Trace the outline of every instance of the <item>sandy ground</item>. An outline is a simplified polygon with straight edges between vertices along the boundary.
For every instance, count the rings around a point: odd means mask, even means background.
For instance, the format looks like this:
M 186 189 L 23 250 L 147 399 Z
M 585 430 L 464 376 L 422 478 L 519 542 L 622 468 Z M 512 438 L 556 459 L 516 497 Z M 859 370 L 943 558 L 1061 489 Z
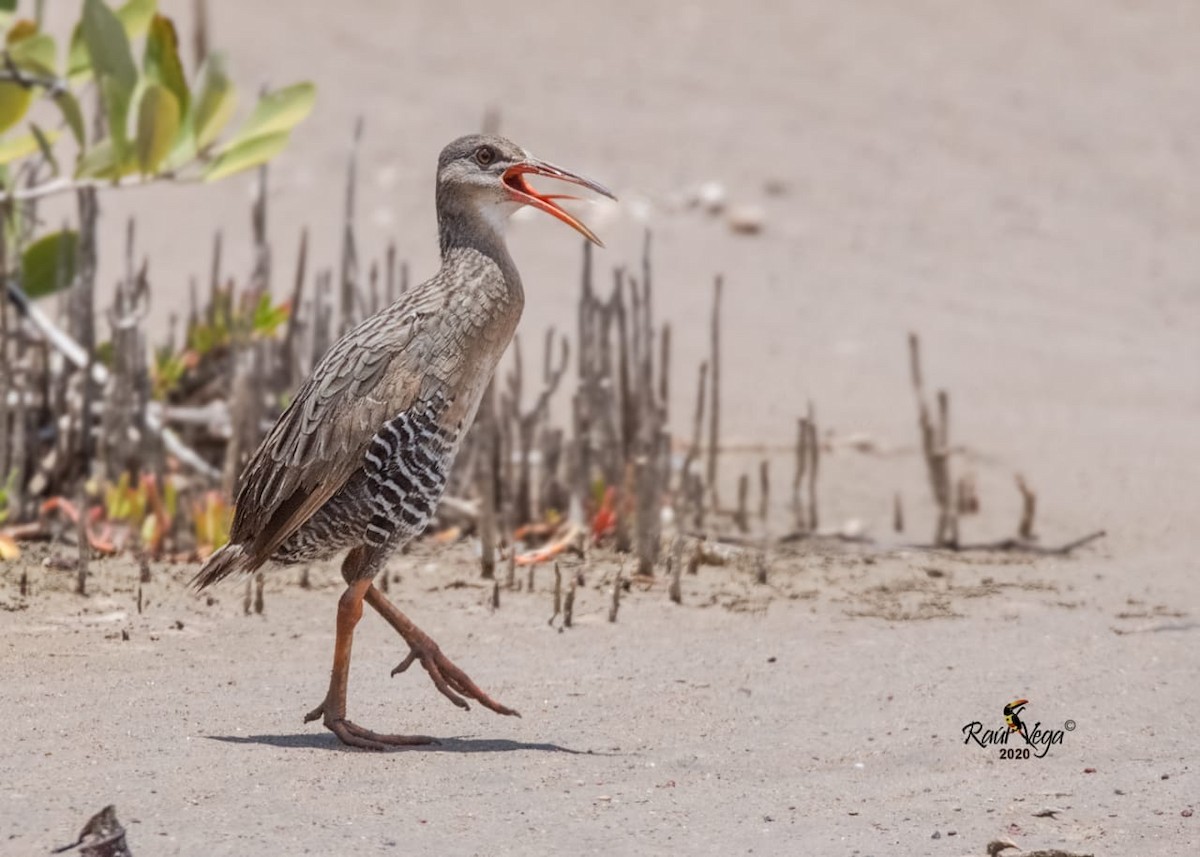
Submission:
M 352 716 L 379 729 L 426 731 L 446 739 L 439 751 L 382 756 L 338 751 L 329 736 L 298 721 L 324 691 L 336 589 L 300 590 L 273 576 L 265 619 L 242 617 L 239 588 L 222 589 L 211 606 L 184 593 L 185 569 L 157 569 L 139 617 L 129 567 L 102 566 L 86 603 L 64 594 L 65 582 L 30 560 L 31 596 L 15 594 L 21 567 L 4 566 L 0 697 L 0 854 L 28 855 L 68 841 L 92 811 L 115 802 L 136 854 L 399 853 L 979 854 L 990 838 L 1104 854 L 1184 854 L 1199 837 L 1194 816 L 1200 679 L 1196 463 L 1200 449 L 1200 196 L 1196 6 L 1183 2 L 690 4 L 406 4 L 351 0 L 336 4 L 215 2 L 215 35 L 248 85 L 312 77 L 322 89 L 317 114 L 273 172 L 273 233 L 284 278 L 301 225 L 312 228 L 318 258 L 333 259 L 350 122 L 367 114 L 359 217 L 367 256 L 394 236 L 417 277 L 433 271 L 432 166 L 437 149 L 498 105 L 505 131 L 537 153 L 611 183 L 626 203 L 614 213 L 597 212 L 612 263 L 636 264 L 643 226 L 654 227 L 659 313 L 675 324 L 674 414 L 689 413 L 713 273 L 726 274 L 726 436 L 786 442 L 807 399 L 815 400 L 824 430 L 867 434 L 884 454 L 833 453 L 822 466 L 822 510 L 831 526 L 851 519 L 886 537 L 894 492 L 904 495 L 912 535 L 930 531 L 904 347 L 909 329 L 923 334 L 927 381 L 953 392 L 953 435 L 971 449 L 985 512 L 965 525 L 969 540 L 1008 536 L 1017 514 L 1012 472 L 1023 471 L 1040 494 L 1039 531 L 1052 543 L 1104 526 L 1110 536 L 1069 559 L 954 558 L 902 552 L 811 552 L 777 559 L 766 590 L 737 568 L 709 569 L 686 581 L 684 607 L 669 604 L 660 586 L 630 595 L 615 626 L 606 623 L 605 565 L 589 568 L 576 629 L 550 630 L 548 580 L 489 611 L 485 590 L 446 586 L 473 578 L 466 552 L 396 560 L 398 598 L 479 681 L 526 714 L 520 721 L 454 711 L 421 676 L 386 677 L 401 650 L 378 621 L 364 623 L 351 693 Z M 208 189 L 156 188 L 105 200 L 114 249 L 124 214 L 138 212 L 142 247 L 152 256 L 160 318 L 182 302 L 188 275 L 206 270 L 210 233 L 223 225 L 230 268 L 247 271 L 245 181 Z M 510 242 L 528 286 L 527 336 L 573 325 L 579 246 L 556 223 L 521 221 Z M 1001 705 L 1019 695 L 1046 729 L 1077 724 L 1044 759 L 1001 760 L 996 749 L 962 745 L 961 726 L 975 719 L 999 726 Z M 735 237 L 721 221 L 677 208 L 681 193 L 706 179 L 724 182 L 733 200 L 764 206 L 769 221 L 762 236 Z
M 520 720 L 454 710 L 421 675 L 387 678 L 405 647 L 372 616 L 360 626 L 350 700 L 352 717 L 375 728 L 433 733 L 441 747 L 387 755 L 342 751 L 330 734 L 300 719 L 323 696 L 338 576 L 326 570 L 310 592 L 289 584 L 295 572 L 271 577 L 264 616 L 243 616 L 239 586 L 220 591 L 212 605 L 183 593 L 181 569 L 157 569 L 136 614 L 136 570 L 128 563 L 106 563 L 96 580 L 109 594 L 86 601 L 42 588 L 5 621 L 3 854 L 35 854 L 67 841 L 93 810 L 114 801 L 136 854 L 269 854 L 290 853 L 591 854 L 981 854 L 984 842 L 1004 835 L 1027 847 L 1053 845 L 1096 854 L 1183 854 L 1195 821 L 1180 814 L 1195 804 L 1195 618 L 1144 582 L 1130 582 L 1126 564 L 1098 550 L 1079 560 L 1032 563 L 896 553 L 816 552 L 778 560 L 766 588 L 736 568 L 706 569 L 684 581 L 684 606 L 670 605 L 661 582 L 626 595 L 616 624 L 607 623 L 613 564 L 593 564 L 578 595 L 575 626 L 560 633 L 551 626 L 551 579 L 542 569 L 532 592 L 506 593 L 496 612 L 463 550 L 396 561 L 402 582 L 392 590 L 481 683 L 524 714 Z M 1027 720 L 1064 733 L 1043 759 L 1000 760 L 998 749 L 963 744 L 962 726 L 976 720 L 1000 728 L 1002 706 L 1018 693 L 1030 699 Z

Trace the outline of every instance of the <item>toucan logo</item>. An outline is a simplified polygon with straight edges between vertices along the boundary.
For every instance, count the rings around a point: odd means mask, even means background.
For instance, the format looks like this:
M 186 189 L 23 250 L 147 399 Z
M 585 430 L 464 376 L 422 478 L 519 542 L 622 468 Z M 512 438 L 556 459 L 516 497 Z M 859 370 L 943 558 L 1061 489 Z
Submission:
M 1053 746 L 1063 744 L 1065 733 L 1076 729 L 1074 720 L 1066 720 L 1061 729 L 1044 729 L 1041 721 L 1036 721 L 1031 728 L 1022 717 L 1022 713 L 1030 703 L 1029 699 L 1017 698 L 1003 706 L 1004 728 L 985 728 L 982 721 L 973 721 L 963 727 L 964 744 L 974 744 L 981 747 L 999 746 L 1000 759 L 1013 759 L 1044 758 Z M 1010 746 L 1009 742 L 1012 735 L 1020 736 L 1013 742 L 1018 746 Z
M 1017 732 L 1027 738 L 1028 734 L 1024 724 L 1021 720 L 1019 715 L 1021 710 L 1028 704 L 1029 700 L 1021 698 L 1013 701 L 1004 706 L 1003 712 L 1005 721 L 1010 732 Z

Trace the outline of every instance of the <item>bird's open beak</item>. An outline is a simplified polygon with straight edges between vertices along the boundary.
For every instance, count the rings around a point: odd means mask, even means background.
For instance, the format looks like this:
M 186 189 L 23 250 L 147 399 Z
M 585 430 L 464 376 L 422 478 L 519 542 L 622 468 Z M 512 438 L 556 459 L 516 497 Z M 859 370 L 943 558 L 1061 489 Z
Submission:
M 523 177 L 527 174 L 543 176 L 579 185 L 614 200 L 614 194 L 599 183 L 534 158 L 528 158 L 504 171 L 502 179 L 513 201 L 535 207 L 559 219 L 579 232 L 587 239 L 600 246 L 604 246 L 602 241 L 586 226 L 556 204 L 555 199 L 574 199 L 575 197 L 558 194 L 543 195 L 534 190 Z

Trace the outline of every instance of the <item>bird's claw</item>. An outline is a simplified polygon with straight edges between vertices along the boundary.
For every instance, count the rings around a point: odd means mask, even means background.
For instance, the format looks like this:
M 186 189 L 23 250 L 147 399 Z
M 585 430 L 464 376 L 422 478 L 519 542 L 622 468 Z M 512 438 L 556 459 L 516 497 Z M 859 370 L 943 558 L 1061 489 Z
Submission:
M 409 640 L 410 652 L 391 672 L 392 677 L 405 671 L 419 660 L 439 691 L 456 706 L 466 710 L 470 708 L 467 698 L 475 700 L 485 707 L 499 714 L 519 717 L 520 713 L 496 701 L 476 685 L 470 677 L 445 656 L 433 640 L 422 634 L 422 638 L 415 641 Z
M 391 671 L 390 676 L 394 677 L 399 674 L 404 672 L 417 660 L 418 656 L 416 650 L 410 650 L 409 654 Z

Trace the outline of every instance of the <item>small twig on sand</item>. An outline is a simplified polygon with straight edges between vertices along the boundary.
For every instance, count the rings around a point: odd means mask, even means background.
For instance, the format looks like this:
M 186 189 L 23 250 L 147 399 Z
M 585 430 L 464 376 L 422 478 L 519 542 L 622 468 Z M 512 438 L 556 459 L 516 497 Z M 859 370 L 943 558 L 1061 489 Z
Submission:
M 714 511 L 720 508 L 717 483 L 718 477 L 719 430 L 720 422 L 720 306 L 723 283 L 722 277 L 718 276 L 715 281 L 711 322 L 710 386 L 709 435 L 709 444 L 706 477 L 711 506 Z
M 769 544 L 779 546 L 814 539 L 852 544 L 882 550 L 900 549 L 905 550 L 956 553 L 981 552 L 1004 552 L 1025 553 L 1033 555 L 1066 555 L 1106 535 L 1106 531 L 1099 530 L 1059 546 L 1047 547 L 1017 538 L 1009 538 L 991 542 L 944 545 L 925 543 L 896 544 L 887 542 L 881 542 L 864 535 L 849 536 L 841 534 L 817 534 L 805 531 L 793 531 L 771 540 Z M 688 535 L 698 539 L 709 539 L 712 543 L 722 545 L 732 549 L 761 550 L 763 542 L 760 538 L 730 534 L 708 534 L 690 531 Z M 712 564 L 713 554 L 703 554 L 702 564 Z
M 745 473 L 739 476 L 738 484 L 737 507 L 733 517 L 734 522 L 741 533 L 749 533 L 749 518 L 747 506 L 748 502 L 749 486 L 749 477 Z
M 925 398 L 920 360 L 920 341 L 916 333 L 909 333 L 910 370 L 912 383 L 918 407 L 919 429 L 932 492 L 939 511 L 934 540 L 938 546 L 953 548 L 958 541 L 958 521 L 954 505 L 950 464 L 949 431 L 949 397 L 945 390 L 939 390 L 937 394 L 938 418 L 935 423 Z
M 1034 540 L 1034 522 L 1036 511 L 1036 493 L 1030 488 L 1021 474 L 1017 474 L 1015 478 L 1017 487 L 1022 496 L 1022 510 L 1018 530 L 1018 537 L 1023 540 Z
M 563 627 L 566 628 L 572 627 L 573 621 L 573 611 L 577 581 L 576 577 L 573 575 L 563 603 Z
M 554 619 L 559 616 L 562 611 L 562 579 L 561 570 L 559 564 L 555 562 L 554 567 L 555 579 L 553 593 L 553 613 L 548 621 L 548 625 L 553 626 Z
M 494 580 L 496 561 L 497 521 L 497 489 L 499 472 L 499 452 L 498 431 L 494 380 L 487 385 L 479 410 L 476 430 L 480 451 L 477 463 L 477 488 L 480 498 L 478 515 L 481 550 L 481 578 Z
M 87 596 L 87 588 L 88 564 L 90 553 L 90 536 L 87 524 L 87 498 L 85 486 L 86 482 L 81 481 L 77 497 L 77 505 L 81 510 L 77 522 L 78 557 L 75 593 L 81 596 Z
M 610 608 L 608 616 L 608 620 L 611 624 L 616 622 L 620 604 L 620 596 L 622 585 L 622 574 L 619 569 L 614 580 L 612 592 Z
M 818 476 L 820 456 L 820 447 L 814 405 L 809 401 L 807 417 L 804 422 L 804 429 L 807 433 L 806 449 L 808 454 L 807 470 L 808 490 L 807 528 L 809 532 L 816 532 L 819 524 L 819 515 L 816 484 Z
M 691 471 L 692 465 L 699 456 L 702 445 L 702 429 L 706 403 L 708 362 L 701 362 L 699 369 L 699 377 L 695 411 L 693 421 L 693 428 L 691 444 L 686 453 L 680 469 L 681 477 L 685 485 L 689 479 L 700 479 L 699 475 L 693 475 Z M 702 527 L 704 519 L 704 505 L 702 495 L 700 501 L 691 511 L 696 525 Z M 684 497 L 688 496 L 685 490 Z
M 753 560 L 755 571 L 755 583 L 761 585 L 765 585 L 768 581 L 768 566 L 766 545 L 763 549 L 754 553 Z
M 797 526 L 803 528 L 806 524 L 806 518 L 803 511 L 802 487 L 808 461 L 807 444 L 809 435 L 807 427 L 807 421 L 803 418 L 799 418 L 797 425 L 797 440 L 795 450 L 795 457 L 796 463 L 792 487 L 792 510 Z
M 948 551 L 952 553 L 979 552 L 1012 552 L 1039 555 L 1054 555 L 1059 556 L 1068 555 L 1073 551 L 1107 535 L 1106 530 L 1099 530 L 1059 546 L 1047 547 L 1016 538 L 1010 538 L 993 542 L 955 545 L 951 546 L 922 544 L 904 546 L 908 549 L 940 551 Z
M 676 604 L 682 604 L 681 583 L 681 577 L 683 565 L 683 555 L 684 537 L 677 535 L 673 540 L 671 553 L 668 559 L 668 573 L 669 579 L 668 594 L 671 601 Z
M 961 517 L 979 513 L 980 507 L 975 477 L 973 473 L 968 473 L 958 479 L 956 486 L 956 495 L 955 502 L 957 514 Z
M 759 473 L 760 495 L 759 513 L 760 525 L 765 528 L 767 523 L 769 508 L 770 494 L 769 461 L 764 458 L 760 463 Z

